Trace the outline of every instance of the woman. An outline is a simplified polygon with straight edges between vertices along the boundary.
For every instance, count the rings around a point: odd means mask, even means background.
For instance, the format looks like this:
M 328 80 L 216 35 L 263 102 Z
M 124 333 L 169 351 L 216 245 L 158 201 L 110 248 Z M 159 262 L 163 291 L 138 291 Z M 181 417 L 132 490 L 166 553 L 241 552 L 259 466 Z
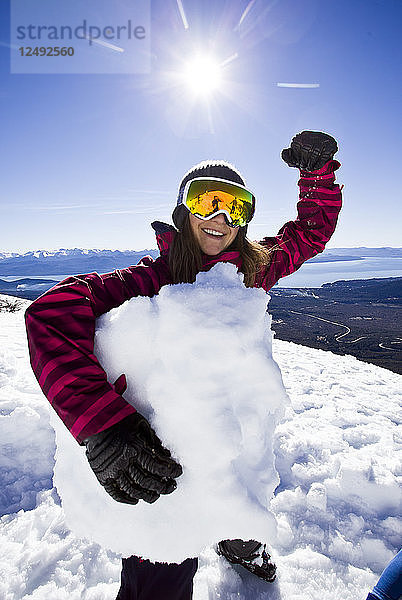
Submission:
M 124 374 L 112 385 L 93 353 L 95 318 L 135 296 L 153 296 L 165 285 L 183 282 L 194 282 L 198 271 L 206 271 L 219 262 L 233 262 L 244 275 L 244 284 L 249 287 L 261 287 L 267 291 L 281 278 L 297 270 L 305 261 L 323 250 L 335 228 L 341 204 L 341 193 L 338 185 L 334 184 L 334 172 L 341 165 L 332 158 L 338 146 L 331 136 L 318 132 L 304 131 L 293 138 L 290 148 L 283 150 L 282 157 L 287 165 L 301 169 L 300 194 L 297 219 L 285 224 L 276 237 L 265 237 L 259 245 L 246 238 L 247 227 L 254 214 L 255 200 L 238 171 L 224 161 L 200 163 L 187 173 L 180 184 L 177 205 L 173 212 L 174 227 L 158 222 L 153 223 L 161 256 L 154 261 L 147 256 L 136 266 L 103 275 L 94 273 L 67 278 L 32 303 L 25 313 L 32 367 L 45 395 L 78 442 L 85 445 L 88 461 L 100 483 L 116 501 L 135 505 L 141 500 L 152 503 L 162 494 L 173 493 L 182 470 L 161 443 L 147 421 L 122 396 L 126 386 Z M 197 559 L 188 559 L 180 565 L 153 563 L 135 557 L 123 559 L 122 583 L 118 599 L 186 600 L 192 597 L 192 580 L 197 567 Z M 274 580 L 275 571 L 263 544 L 254 540 L 222 540 L 217 550 L 232 563 L 239 563 L 267 581 Z

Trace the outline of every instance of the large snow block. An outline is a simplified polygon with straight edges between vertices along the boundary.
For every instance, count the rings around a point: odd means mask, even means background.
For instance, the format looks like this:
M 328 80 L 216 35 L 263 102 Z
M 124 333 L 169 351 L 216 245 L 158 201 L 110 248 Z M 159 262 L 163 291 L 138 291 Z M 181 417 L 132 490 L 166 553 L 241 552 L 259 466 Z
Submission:
M 275 519 L 268 506 L 279 480 L 274 463 L 273 434 L 288 402 L 279 369 L 272 357 L 272 335 L 269 316 L 266 312 L 267 296 L 263 290 L 246 288 L 234 265 L 218 264 L 208 272 L 199 274 L 195 283 L 165 286 L 155 298 L 134 298 L 98 319 L 96 335 L 96 353 L 112 383 L 124 372 L 129 386 L 123 397 L 149 420 L 163 442 L 184 468 L 176 491 L 149 505 L 143 502 L 133 506 L 116 503 L 99 485 L 86 460 L 84 451 L 56 419 L 57 445 L 55 479 L 69 525 L 77 535 L 89 538 L 123 555 L 137 554 L 155 561 L 179 562 L 190 556 L 197 556 L 204 547 L 226 538 L 257 539 L 273 543 L 276 533 Z

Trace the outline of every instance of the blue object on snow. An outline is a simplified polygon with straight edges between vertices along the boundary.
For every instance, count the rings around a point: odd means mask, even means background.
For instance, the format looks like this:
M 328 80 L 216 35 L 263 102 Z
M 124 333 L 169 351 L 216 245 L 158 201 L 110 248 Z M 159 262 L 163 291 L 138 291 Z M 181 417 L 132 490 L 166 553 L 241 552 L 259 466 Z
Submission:
M 401 549 L 391 561 L 385 569 L 376 585 L 374 587 L 372 593 L 369 594 L 366 600 L 399 600 L 402 596 L 402 551 Z

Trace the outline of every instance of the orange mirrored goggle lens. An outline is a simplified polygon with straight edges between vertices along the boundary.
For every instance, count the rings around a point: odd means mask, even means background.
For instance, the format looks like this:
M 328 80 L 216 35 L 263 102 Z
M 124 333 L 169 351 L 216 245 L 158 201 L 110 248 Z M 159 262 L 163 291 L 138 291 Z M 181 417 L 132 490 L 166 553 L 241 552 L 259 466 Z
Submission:
M 222 213 L 226 215 L 228 222 L 231 227 L 244 227 L 253 217 L 255 205 L 255 199 L 252 193 L 241 186 L 222 180 L 217 179 L 197 178 L 190 182 L 187 189 L 184 193 L 183 202 L 190 212 L 194 215 L 204 220 L 209 219 L 218 214 Z

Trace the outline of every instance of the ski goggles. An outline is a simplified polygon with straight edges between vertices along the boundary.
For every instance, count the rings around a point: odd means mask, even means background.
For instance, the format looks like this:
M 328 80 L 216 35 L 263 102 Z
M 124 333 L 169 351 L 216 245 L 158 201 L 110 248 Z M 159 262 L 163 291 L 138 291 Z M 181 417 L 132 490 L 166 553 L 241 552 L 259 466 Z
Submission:
M 189 181 L 184 188 L 181 203 L 194 215 L 203 220 L 207 220 L 212 218 L 219 214 L 224 214 L 230 227 L 243 227 L 250 222 L 254 214 L 255 206 L 255 198 L 253 194 L 242 185 L 236 184 L 223 179 L 208 177 L 200 177 Z

